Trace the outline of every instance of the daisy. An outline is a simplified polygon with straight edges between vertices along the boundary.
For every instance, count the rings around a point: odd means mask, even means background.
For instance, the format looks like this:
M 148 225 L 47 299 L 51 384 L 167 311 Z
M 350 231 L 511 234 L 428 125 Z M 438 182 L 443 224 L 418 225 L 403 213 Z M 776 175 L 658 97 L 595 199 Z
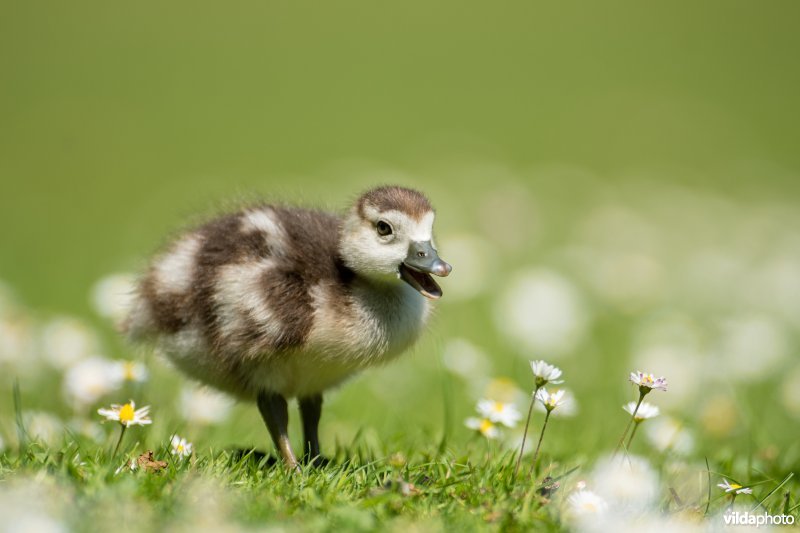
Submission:
M 468 428 L 476 431 L 488 439 L 497 439 L 500 435 L 500 431 L 492 421 L 486 418 L 481 419 L 481 418 L 470 417 L 465 420 L 465 424 Z
M 644 373 L 640 371 L 630 373 L 630 381 L 638 386 L 641 394 L 644 395 L 655 389 L 667 391 L 667 383 L 665 377 L 655 378 L 653 374 Z
M 100 343 L 97 333 L 81 320 L 69 317 L 55 318 L 45 326 L 41 334 L 41 342 L 42 354 L 46 360 L 59 370 L 63 370 L 99 351 Z
M 608 505 L 604 499 L 592 491 L 584 489 L 579 489 L 571 494 L 567 500 L 571 510 L 576 515 L 582 516 L 589 515 L 598 515 L 603 513 L 607 509 Z
M 68 369 L 65 374 L 63 384 L 63 390 L 66 397 L 71 400 L 76 409 L 80 409 L 96 402 L 102 397 L 118 388 L 123 380 L 117 378 L 113 371 L 115 363 L 103 357 L 93 356 L 79 361 Z
M 111 319 L 116 326 L 121 326 L 132 306 L 136 289 L 136 276 L 126 273 L 118 273 L 101 278 L 93 287 L 91 293 L 91 301 L 97 313 L 104 317 Z
M 633 408 L 630 412 L 631 416 L 619 441 L 614 453 L 618 453 L 623 446 L 625 439 L 632 425 L 636 422 L 633 433 L 643 418 L 639 419 L 639 412 L 642 407 L 644 397 L 651 391 L 655 389 L 665 391 L 667 390 L 667 383 L 664 377 L 655 378 L 653 374 L 644 373 L 640 371 L 631 372 L 629 380 L 639 387 L 639 397 Z M 632 441 L 633 435 L 630 436 Z
M 554 411 L 554 416 L 561 416 L 568 417 L 575 416 L 578 411 L 578 404 L 574 394 L 572 394 L 570 390 L 564 388 L 564 395 L 557 411 Z M 534 408 L 537 412 L 546 413 L 546 407 L 540 402 L 535 402 Z
M 536 389 L 540 388 L 548 383 L 557 384 L 564 383 L 560 378 L 563 372 L 558 368 L 541 360 L 530 361 L 530 365 L 535 379 Z
M 501 331 L 524 350 L 534 353 L 545 352 L 558 356 L 566 354 L 576 347 L 587 332 L 590 320 L 588 307 L 580 291 L 571 280 L 552 270 L 546 269 L 528 269 L 515 274 L 497 299 L 494 316 Z
M 727 493 L 735 492 L 736 495 L 741 494 L 752 494 L 752 489 L 748 487 L 743 487 L 742 485 L 735 483 L 730 483 L 727 479 L 723 478 L 723 483 L 718 484 L 717 486 L 723 489 Z
M 220 423 L 227 418 L 234 404 L 230 397 L 222 393 L 217 392 L 206 387 L 200 387 L 186 386 L 181 393 L 179 403 L 177 407 L 184 419 L 193 424 L 199 424 L 204 425 Z
M 536 394 L 536 398 L 541 402 L 549 414 L 553 410 L 564 403 L 565 399 L 564 400 L 565 390 L 557 390 L 550 394 L 546 389 L 540 389 Z
M 549 364 L 542 360 L 530 361 L 531 369 L 535 379 L 535 388 L 531 397 L 524 431 L 514 472 L 514 477 L 516 478 L 524 451 L 528 430 L 535 401 L 539 396 L 540 391 L 547 383 L 559 384 L 564 382 L 560 378 L 562 374 L 561 369 Z M 549 414 L 552 409 L 548 409 L 546 419 Z
M 112 404 L 110 409 L 100 408 L 97 413 L 107 418 L 107 420 L 118 421 L 121 427 L 120 435 L 112 456 L 116 456 L 127 428 L 132 425 L 147 425 L 153 422 L 148 418 L 150 406 L 146 406 L 137 410 L 132 399 L 130 402 L 123 405 L 116 404 Z
M 153 423 L 148 417 L 150 407 L 146 406 L 136 410 L 135 404 L 132 400 L 124 405 L 112 404 L 110 409 L 101 408 L 97 410 L 99 415 L 106 417 L 107 420 L 118 421 L 122 426 L 127 427 L 133 425 L 145 425 Z
M 144 364 L 134 361 L 114 361 L 112 364 L 111 372 L 115 380 L 122 382 L 143 382 L 147 380 L 149 374 Z
M 627 443 L 627 448 L 630 449 L 632 441 L 637 431 L 640 424 L 647 419 L 653 418 L 659 415 L 660 411 L 658 407 L 640 400 L 639 402 L 630 402 L 623 406 L 623 409 L 630 414 L 631 414 L 634 425 Z
M 653 418 L 659 415 L 660 411 L 658 407 L 643 401 L 636 410 L 637 402 L 633 401 L 624 405 L 623 409 L 633 416 L 635 411 L 634 421 L 638 423 L 648 419 Z
M 514 428 L 521 418 L 521 415 L 513 404 L 486 399 L 482 399 L 478 403 L 476 408 L 481 417 L 488 419 L 492 422 L 501 424 L 507 427 Z
M 626 517 L 633 517 L 648 509 L 655 509 L 661 494 L 661 488 L 658 471 L 645 459 L 634 455 L 620 456 L 611 456 L 600 458 L 590 472 L 589 487 L 596 487 L 605 500 L 609 503 L 609 507 L 624 513 Z
M 171 440 L 171 453 L 176 456 L 180 459 L 190 456 L 192 453 L 193 445 L 184 438 L 174 435 Z

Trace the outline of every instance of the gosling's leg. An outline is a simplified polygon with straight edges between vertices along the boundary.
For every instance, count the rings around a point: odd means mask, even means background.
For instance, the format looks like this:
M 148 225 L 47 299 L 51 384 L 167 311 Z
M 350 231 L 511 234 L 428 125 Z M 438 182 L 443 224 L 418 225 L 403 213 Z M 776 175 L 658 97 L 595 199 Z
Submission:
M 323 400 L 321 393 L 302 398 L 298 400 L 303 426 L 305 459 L 309 461 L 313 460 L 315 465 L 319 466 L 325 462 L 321 455 L 318 430 Z
M 288 433 L 288 416 L 287 403 L 284 397 L 278 394 L 266 392 L 262 392 L 258 395 L 257 404 L 260 412 L 275 445 L 285 464 L 292 469 L 299 469 L 297 460 L 291 448 Z

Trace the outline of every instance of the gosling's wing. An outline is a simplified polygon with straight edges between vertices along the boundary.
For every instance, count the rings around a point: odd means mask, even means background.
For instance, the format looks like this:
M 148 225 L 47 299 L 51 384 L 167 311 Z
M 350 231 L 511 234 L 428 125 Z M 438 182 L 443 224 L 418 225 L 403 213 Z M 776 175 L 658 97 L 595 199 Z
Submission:
M 261 206 L 221 217 L 181 236 L 155 258 L 140 285 L 139 298 L 129 321 L 131 334 L 135 336 L 179 336 L 189 331 L 203 339 L 207 348 L 220 353 L 254 355 L 274 352 L 302 346 L 313 324 L 312 288 L 319 283 L 339 276 L 336 243 L 338 239 L 338 218 L 323 212 L 270 206 Z

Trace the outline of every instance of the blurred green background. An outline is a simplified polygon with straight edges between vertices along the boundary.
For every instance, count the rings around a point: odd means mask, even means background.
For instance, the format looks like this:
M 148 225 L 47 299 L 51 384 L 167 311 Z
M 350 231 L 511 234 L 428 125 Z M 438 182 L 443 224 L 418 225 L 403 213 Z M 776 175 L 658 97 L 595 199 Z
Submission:
M 720 408 L 735 420 L 711 435 L 708 446 L 791 446 L 796 436 L 787 430 L 799 415 L 797 349 L 800 246 L 798 242 L 800 85 L 798 2 L 402 2 L 16 2 L 5 0 L 0 6 L 0 275 L 39 321 L 58 314 L 77 316 L 99 329 L 106 356 L 131 357 L 105 320 L 93 313 L 89 295 L 94 282 L 112 272 L 135 271 L 166 237 L 193 219 L 245 198 L 274 198 L 342 209 L 365 187 L 390 181 L 426 190 L 438 209 L 437 228 L 446 259 L 449 242 L 458 257 L 430 333 L 411 357 L 360 378 L 337 394 L 330 419 L 348 427 L 327 426 L 327 438 L 347 437 L 361 427 L 376 427 L 379 434 L 441 434 L 446 409 L 451 430 L 467 434 L 461 423 L 485 388 L 470 371 L 513 376 L 519 388 L 528 389 L 527 358 L 545 358 L 562 366 L 581 407 L 578 418 L 551 438 L 572 443 L 577 428 L 584 428 L 586 454 L 594 444 L 610 447 L 624 420 L 618 405 L 633 393 L 624 382 L 634 363 L 665 361 L 656 349 L 667 345 L 672 370 L 683 369 L 691 389 L 673 403 L 685 420 L 716 420 Z M 267 440 L 254 409 L 243 409 L 241 422 L 214 443 Z M 502 318 L 509 313 L 544 322 L 544 329 L 529 331 Z M 516 278 L 534 294 L 533 310 L 513 298 Z M 57 392 L 30 401 L 68 415 Z M 770 364 L 753 378 L 746 355 L 760 361 L 766 343 Z M 459 374 L 458 357 L 471 350 L 476 367 Z M 159 388 L 146 399 L 158 417 Z M 360 411 L 365 396 L 374 399 L 374 410 Z M 30 393 L 37 385 L 34 379 L 22 385 Z
M 352 180 L 331 175 L 331 167 L 352 159 L 372 161 L 419 175 L 422 182 L 438 180 L 429 163 L 451 159 L 487 158 L 515 168 L 554 162 L 581 165 L 609 180 L 634 169 L 665 170 L 671 179 L 795 195 L 797 190 L 800 71 L 797 67 L 800 7 L 794 2 L 725 2 L 643 4 L 635 2 L 572 3 L 516 2 L 494 4 L 451 2 L 393 4 L 366 2 L 230 2 L 122 3 L 4 2 L 0 19 L 0 122 L 2 273 L 35 305 L 85 313 L 85 288 L 97 277 L 138 257 L 187 214 L 239 191 L 282 192 L 339 205 L 355 191 Z M 471 189 L 458 181 L 442 186 L 442 194 L 461 196 Z

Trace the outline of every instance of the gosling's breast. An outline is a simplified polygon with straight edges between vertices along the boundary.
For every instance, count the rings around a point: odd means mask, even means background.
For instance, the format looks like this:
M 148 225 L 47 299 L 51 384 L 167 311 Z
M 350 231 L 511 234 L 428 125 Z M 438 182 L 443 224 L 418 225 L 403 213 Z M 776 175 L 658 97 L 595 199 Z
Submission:
M 319 354 L 324 358 L 348 359 L 360 367 L 379 363 L 390 359 L 409 347 L 421 334 L 429 315 L 429 305 L 426 299 L 404 283 L 378 284 L 365 280 L 355 279 L 346 293 L 340 292 L 336 286 L 321 284 L 313 287 L 310 292 L 314 311 L 313 323 L 307 342 L 306 349 Z

